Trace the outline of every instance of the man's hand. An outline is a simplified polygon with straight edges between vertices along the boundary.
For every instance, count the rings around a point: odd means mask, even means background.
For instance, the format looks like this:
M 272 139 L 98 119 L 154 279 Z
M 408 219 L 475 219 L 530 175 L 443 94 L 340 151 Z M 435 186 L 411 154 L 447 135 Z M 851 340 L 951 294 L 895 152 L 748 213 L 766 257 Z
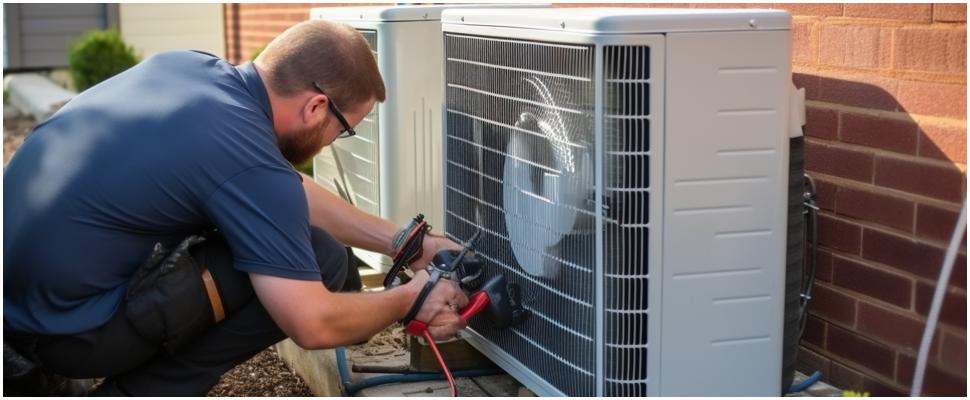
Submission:
M 424 239 L 423 244 L 423 252 L 421 257 L 410 265 L 410 269 L 413 271 L 420 271 L 425 269 L 431 262 L 435 254 L 443 250 L 461 250 L 462 246 L 443 236 L 428 233 Z
M 458 311 L 466 306 L 469 301 L 456 282 L 442 278 L 431 291 L 415 318 L 428 324 L 428 329 L 434 339 L 439 340 L 449 339 L 455 336 L 457 332 L 465 327 L 466 323 L 460 318 Z M 407 285 L 413 285 L 415 293 L 419 292 L 429 278 L 428 272 L 422 270 L 416 273 L 414 278 Z

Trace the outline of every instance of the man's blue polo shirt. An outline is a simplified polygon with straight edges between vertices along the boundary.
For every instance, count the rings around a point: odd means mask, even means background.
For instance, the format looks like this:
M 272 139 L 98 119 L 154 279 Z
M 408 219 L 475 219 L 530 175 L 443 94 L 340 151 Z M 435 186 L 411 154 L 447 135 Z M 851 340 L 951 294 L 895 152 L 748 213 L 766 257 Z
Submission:
M 232 249 L 236 270 L 303 280 L 320 280 L 320 273 L 311 248 L 306 197 L 299 177 L 278 150 L 267 92 L 254 66 L 248 63 L 237 67 L 211 55 L 188 51 L 161 53 L 75 97 L 52 117 L 35 128 L 3 172 L 4 255 L 4 328 L 26 333 L 75 334 L 97 327 L 108 321 L 122 301 L 129 279 L 158 241 L 170 247 L 188 235 L 215 227 L 221 231 Z

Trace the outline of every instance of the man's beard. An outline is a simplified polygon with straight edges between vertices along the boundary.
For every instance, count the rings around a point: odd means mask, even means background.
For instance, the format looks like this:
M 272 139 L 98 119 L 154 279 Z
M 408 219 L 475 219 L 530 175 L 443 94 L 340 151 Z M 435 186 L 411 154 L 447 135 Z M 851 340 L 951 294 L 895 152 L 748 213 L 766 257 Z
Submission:
M 325 123 L 318 126 L 310 127 L 291 134 L 278 137 L 278 145 L 281 152 L 285 159 L 295 166 L 300 166 L 309 161 L 324 147 L 324 134 L 326 126 Z

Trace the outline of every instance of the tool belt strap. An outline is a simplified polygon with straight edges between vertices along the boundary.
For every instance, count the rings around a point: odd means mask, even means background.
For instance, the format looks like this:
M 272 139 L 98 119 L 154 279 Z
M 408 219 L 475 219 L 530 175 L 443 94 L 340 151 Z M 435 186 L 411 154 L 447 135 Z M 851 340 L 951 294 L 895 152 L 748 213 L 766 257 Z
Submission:
M 219 293 L 213 278 L 208 269 L 207 268 L 202 270 L 202 277 L 213 314 L 215 323 L 217 323 L 225 319 L 225 313 Z

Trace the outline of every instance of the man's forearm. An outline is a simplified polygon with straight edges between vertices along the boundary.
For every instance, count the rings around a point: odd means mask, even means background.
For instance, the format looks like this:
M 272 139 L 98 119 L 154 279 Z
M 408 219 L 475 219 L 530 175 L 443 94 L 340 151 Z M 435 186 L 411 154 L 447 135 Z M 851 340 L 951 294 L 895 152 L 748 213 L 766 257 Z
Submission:
M 320 332 L 321 348 L 329 348 L 358 343 L 367 340 L 390 325 L 404 318 L 414 301 L 416 295 L 410 287 L 401 287 L 390 290 L 372 293 L 333 293 L 332 303 L 326 309 L 323 316 L 323 322 L 326 328 Z
M 350 246 L 392 255 L 391 240 L 398 227 L 393 223 L 389 221 L 362 211 L 347 202 L 343 199 L 316 183 L 311 177 L 304 175 L 303 185 L 307 197 L 311 224 L 323 228 L 343 243 Z
M 251 280 L 257 296 L 279 327 L 300 346 L 309 349 L 331 348 L 342 345 L 361 342 L 395 322 L 403 318 L 413 303 L 421 286 L 427 278 L 424 274 L 412 284 L 407 284 L 390 290 L 374 293 L 335 293 L 328 291 L 319 281 L 304 281 L 250 273 Z

